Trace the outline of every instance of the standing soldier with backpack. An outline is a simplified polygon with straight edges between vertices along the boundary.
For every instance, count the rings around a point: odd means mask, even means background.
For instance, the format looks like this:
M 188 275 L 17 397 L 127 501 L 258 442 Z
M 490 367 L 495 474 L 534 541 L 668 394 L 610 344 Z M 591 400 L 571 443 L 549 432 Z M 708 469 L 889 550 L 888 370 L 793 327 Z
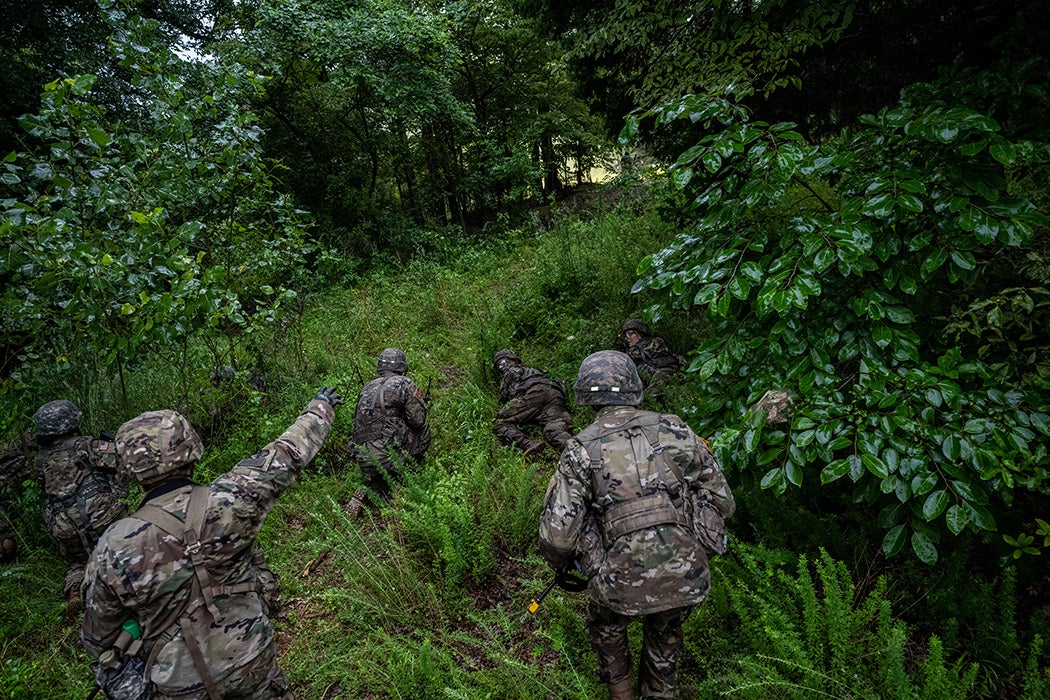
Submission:
M 84 647 L 94 660 L 104 659 L 95 672 L 100 686 L 113 696 L 111 682 L 121 684 L 121 697 L 143 697 L 128 689 L 134 686 L 154 699 L 215 700 L 222 698 L 265 699 L 294 697 L 276 661 L 277 650 L 269 615 L 276 610 L 279 595 L 277 582 L 254 541 L 274 503 L 319 451 L 333 426 L 334 408 L 344 402 L 332 388 L 322 388 L 290 427 L 279 438 L 203 487 L 190 479 L 204 446 L 184 416 L 169 410 L 146 412 L 122 425 L 115 436 L 121 470 L 147 491 L 138 511 L 114 525 L 103 535 L 90 561 L 84 587 L 86 609 L 81 635 Z M 120 648 L 121 630 L 141 627 L 141 645 L 120 667 L 136 669 L 137 678 L 107 676 L 104 662 L 110 649 Z
M 559 455 L 571 437 L 572 423 L 568 409 L 564 382 L 548 377 L 546 373 L 536 368 L 523 364 L 513 350 L 505 349 L 495 353 L 493 363 L 494 369 L 501 377 L 499 393 L 500 408 L 494 422 L 493 431 L 504 445 L 514 445 L 528 456 L 536 455 L 543 450 L 544 442 L 530 439 L 523 431 L 524 425 L 535 424 L 540 426 L 545 439 Z
M 617 351 L 600 351 L 583 360 L 574 390 L 577 403 L 596 407 L 596 420 L 569 442 L 550 481 L 538 533 L 540 554 L 559 572 L 576 565 L 590 580 L 587 625 L 599 665 L 599 679 L 608 685 L 612 700 L 630 700 L 634 697 L 627 634 L 629 621 L 642 618 L 643 640 L 638 692 L 642 698 L 676 698 L 677 665 L 683 643 L 682 626 L 694 608 L 706 598 L 711 588 L 707 554 L 724 552 L 723 535 L 711 539 L 703 535 L 711 513 L 718 522 L 734 513 L 735 501 L 722 473 L 705 442 L 675 415 L 638 410 L 644 389 L 632 359 Z
M 73 402 L 66 400 L 46 402 L 34 414 L 37 442 L 41 447 L 34 459 L 34 465 L 46 499 L 43 513 L 45 522 L 59 544 L 60 551 L 68 566 L 64 579 L 63 593 L 68 614 L 75 615 L 82 611 L 81 584 L 84 577 L 85 565 L 99 538 L 107 527 L 127 514 L 127 507 L 120 499 L 128 495 L 127 485 L 117 477 L 117 454 L 112 440 L 79 435 L 77 431 L 83 414 Z
M 405 353 L 398 348 L 386 348 L 379 356 L 377 362 L 378 377 L 369 382 L 362 388 L 356 406 L 354 421 L 354 433 L 347 447 L 348 452 L 361 470 L 364 483 L 371 492 L 382 498 L 390 496 L 392 482 L 399 480 L 400 466 L 410 461 L 418 463 L 422 461 L 431 441 L 431 433 L 428 421 L 428 407 L 423 394 L 414 382 L 406 376 L 408 365 Z M 366 491 L 363 487 L 355 493 L 348 507 L 350 517 L 357 517 L 367 497 Z

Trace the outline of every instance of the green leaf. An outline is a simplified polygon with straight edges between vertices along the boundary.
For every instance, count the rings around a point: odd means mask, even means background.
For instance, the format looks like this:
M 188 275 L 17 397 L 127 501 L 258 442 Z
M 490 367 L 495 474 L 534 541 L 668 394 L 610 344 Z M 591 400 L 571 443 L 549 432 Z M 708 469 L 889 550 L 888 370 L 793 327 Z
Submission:
M 89 137 L 92 141 L 100 147 L 104 147 L 109 144 L 112 140 L 108 133 L 100 129 L 89 127 L 87 130 Z
M 788 461 L 785 466 L 786 477 L 790 483 L 797 487 L 801 487 L 803 479 L 803 472 L 799 465 L 796 464 L 792 461 Z
M 722 156 L 716 151 L 709 151 L 703 155 L 702 160 L 705 167 L 709 172 L 714 173 L 718 171 L 722 164 Z
M 903 548 L 907 540 L 907 535 L 904 525 L 897 525 L 889 530 L 884 537 L 882 544 L 882 550 L 887 557 L 892 557 L 898 554 Z
M 929 494 L 924 503 L 922 509 L 923 516 L 928 522 L 940 516 L 944 511 L 948 504 L 949 500 L 948 492 L 944 489 L 940 489 Z
M 929 565 L 937 563 L 938 555 L 936 547 L 932 541 L 924 534 L 918 531 L 912 532 L 911 542 L 912 548 L 919 560 Z
M 850 462 L 846 459 L 837 459 L 827 464 L 821 472 L 821 483 L 826 484 L 836 480 L 849 473 L 851 467 Z
M 729 285 L 729 292 L 735 297 L 739 299 L 746 299 L 750 292 L 751 287 L 748 281 L 739 276 L 733 278 Z
M 873 455 L 865 453 L 861 457 L 862 462 L 869 472 L 882 479 L 889 478 L 889 469 L 883 460 Z
M 684 188 L 691 181 L 693 174 L 693 170 L 690 168 L 683 168 L 681 169 L 676 169 L 672 171 L 672 180 L 676 187 L 680 189 Z
M 915 476 L 912 481 L 912 490 L 915 495 L 920 496 L 929 492 L 940 480 L 937 474 L 932 472 L 927 472 Z
M 907 210 L 917 213 L 921 212 L 923 209 L 923 203 L 919 198 L 911 194 L 902 194 L 897 199 L 897 204 Z
M 1001 136 L 996 136 L 989 147 L 990 154 L 998 161 L 1003 164 L 1011 164 L 1016 158 L 1017 155 L 1015 146 Z
M 967 509 L 958 504 L 949 507 L 946 516 L 946 523 L 950 531 L 956 535 L 960 534 L 969 522 L 969 513 Z
M 780 468 L 774 468 L 767 472 L 760 481 L 761 488 L 766 489 L 775 487 L 784 481 L 784 471 Z
M 864 214 L 876 218 L 887 218 L 893 211 L 895 201 L 891 193 L 882 193 L 873 197 L 866 201 L 862 210 Z
M 949 460 L 953 462 L 959 459 L 961 452 L 961 442 L 959 437 L 955 435 L 949 435 L 943 439 L 941 446 L 943 455 Z

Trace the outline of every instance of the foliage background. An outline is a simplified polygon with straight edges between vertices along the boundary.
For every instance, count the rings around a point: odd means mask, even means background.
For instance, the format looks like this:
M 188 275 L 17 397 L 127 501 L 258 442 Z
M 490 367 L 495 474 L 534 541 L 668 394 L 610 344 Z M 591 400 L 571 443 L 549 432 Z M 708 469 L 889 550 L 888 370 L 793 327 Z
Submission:
M 342 451 L 351 430 L 346 409 L 324 451 L 272 515 L 261 538 L 286 590 L 279 625 L 283 664 L 306 697 L 593 697 L 598 694 L 579 598 L 554 592 L 534 617 L 524 611 L 549 574 L 533 552 L 535 524 L 554 455 L 534 465 L 497 446 L 489 425 L 496 408 L 490 357 L 503 346 L 570 383 L 587 353 L 610 346 L 623 319 L 641 315 L 692 361 L 688 382 L 663 403 L 712 439 L 740 502 L 731 555 L 715 562 L 715 593 L 688 623 L 682 673 L 685 695 L 1038 698 L 1047 696 L 1047 413 L 1047 124 L 1046 9 L 1039 3 L 831 3 L 820 14 L 794 3 L 475 2 L 98 1 L 97 5 L 55 2 L 11 9 L 13 42 L 0 49 L 13 88 L 2 135 L 0 426 L 6 444 L 22 447 L 33 410 L 51 397 L 76 400 L 90 432 L 112 429 L 141 410 L 175 406 L 193 420 L 208 445 L 197 477 L 209 480 L 280 433 L 319 384 L 337 385 L 351 402 L 382 347 L 404 347 L 417 381 L 433 380 L 435 448 L 385 507 L 353 522 L 342 510 L 360 479 Z M 0 508 L 17 525 L 20 560 L 0 570 L 0 695 L 67 698 L 91 690 L 74 626 L 62 618 L 57 547 L 39 526 L 40 492 L 33 484 L 6 484 Z M 770 426 L 748 408 L 769 387 L 788 390 L 795 405 L 790 423 Z M 585 182 L 591 164 L 615 165 L 617 179 L 599 188 Z M 222 364 L 235 368 L 233 381 L 214 387 L 208 375 Z

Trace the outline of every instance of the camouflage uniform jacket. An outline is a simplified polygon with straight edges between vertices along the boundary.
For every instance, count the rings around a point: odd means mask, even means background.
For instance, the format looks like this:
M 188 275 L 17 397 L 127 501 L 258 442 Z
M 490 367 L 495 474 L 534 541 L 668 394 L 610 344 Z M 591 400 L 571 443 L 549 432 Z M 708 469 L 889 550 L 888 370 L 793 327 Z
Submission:
M 652 375 L 659 372 L 670 375 L 678 372 L 684 364 L 683 358 L 672 352 L 663 339 L 655 336 L 641 337 L 634 345 L 627 348 L 625 352 L 633 360 L 640 371 Z
M 431 438 L 427 408 L 420 390 L 410 378 L 391 372 L 383 372 L 362 389 L 356 405 L 352 443 L 356 445 L 370 445 L 381 450 L 383 445 L 393 447 L 406 456 L 419 457 L 427 451 Z
M 133 514 L 112 526 L 101 539 L 88 565 L 84 588 L 85 614 L 80 634 L 84 647 L 94 659 L 113 644 L 125 620 L 138 619 L 143 630 L 143 654 L 155 660 L 147 673 L 159 692 L 167 696 L 201 691 L 203 685 L 177 622 L 185 610 L 213 678 L 226 689 L 254 680 L 237 674 L 263 654 L 275 656 L 274 632 L 258 587 L 241 585 L 241 591 L 230 595 L 215 594 L 214 603 L 220 616 L 216 620 L 205 606 L 188 601 L 194 572 L 182 540 Z M 330 432 L 334 414 L 328 403 L 315 399 L 280 437 L 206 486 L 209 499 L 200 537 L 205 566 L 215 584 L 228 588 L 253 582 L 257 575 L 254 541 L 277 497 L 293 484 L 302 468 L 314 458 Z M 153 498 L 148 502 L 185 521 L 192 486 L 188 485 Z
M 700 603 L 710 591 L 710 577 L 706 552 L 673 508 L 664 523 L 616 534 L 606 519 L 618 505 L 664 499 L 665 504 L 681 503 L 681 485 L 665 460 L 672 461 L 689 489 L 700 490 L 726 518 L 735 511 L 735 502 L 723 474 L 707 447 L 678 416 L 638 410 L 629 406 L 602 407 L 593 424 L 570 441 L 549 484 L 539 530 L 540 553 L 556 569 L 572 561 L 573 557 L 595 560 L 597 569 L 583 572 L 592 577 L 589 586 L 593 601 L 624 615 L 643 615 Z M 647 422 L 658 446 L 657 455 L 639 423 Z M 600 463 L 592 464 L 587 443 L 600 457 Z
M 527 365 L 515 364 L 505 371 L 501 381 L 499 393 L 499 404 L 502 405 L 514 398 L 520 396 L 537 387 L 542 387 L 546 390 L 556 392 L 565 402 L 565 385 L 559 380 L 551 379 L 543 371 Z
M 44 519 L 51 532 L 60 540 L 80 540 L 85 553 L 90 553 L 102 532 L 112 523 L 126 514 L 127 509 L 120 499 L 128 494 L 127 486 L 116 475 L 117 454 L 113 441 L 84 436 L 73 436 L 43 447 L 34 458 L 34 465 L 45 496 Z

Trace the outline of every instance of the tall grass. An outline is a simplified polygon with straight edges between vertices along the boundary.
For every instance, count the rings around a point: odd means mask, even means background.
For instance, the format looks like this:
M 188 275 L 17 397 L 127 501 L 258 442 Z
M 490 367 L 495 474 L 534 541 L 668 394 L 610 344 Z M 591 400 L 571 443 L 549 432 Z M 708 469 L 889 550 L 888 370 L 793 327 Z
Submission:
M 86 410 L 88 430 L 112 429 L 141 410 L 178 406 L 202 429 L 207 446 L 197 479 L 211 479 L 280 434 L 320 385 L 335 385 L 347 400 L 327 444 L 267 520 L 259 539 L 282 582 L 284 607 L 275 618 L 283 666 L 303 698 L 405 698 L 582 699 L 601 697 L 583 618 L 585 596 L 553 591 L 534 616 L 525 610 L 552 575 L 534 551 L 538 514 L 555 457 L 531 464 L 497 442 L 490 429 L 497 407 L 491 356 L 503 346 L 571 384 L 582 357 L 609 346 L 625 318 L 641 315 L 648 298 L 630 293 L 638 260 L 675 234 L 654 216 L 617 210 L 587 221 L 564 219 L 551 231 L 520 230 L 469 248 L 373 273 L 314 281 L 312 296 L 279 324 L 241 340 L 235 382 L 215 388 L 208 382 L 211 355 L 203 348 L 186 348 L 185 363 L 159 356 L 127 373 L 128 405 L 122 407 L 114 378 L 81 357 L 77 369 L 45 367 L 26 376 L 38 398 L 74 397 Z M 743 546 L 715 563 L 713 595 L 687 622 L 681 685 L 695 697 L 992 697 L 973 676 L 975 662 L 959 649 L 958 635 L 917 632 L 896 618 L 887 585 L 856 584 L 842 563 L 826 555 L 800 559 L 796 553 Z M 73 624 L 62 617 L 62 564 L 30 497 L 14 503 L 23 552 L 17 564 L 0 569 L 0 698 L 86 697 L 91 675 Z M 411 375 L 420 386 L 432 385 L 433 446 L 423 464 L 408 468 L 391 500 L 351 520 L 344 508 L 362 478 L 344 451 L 352 429 L 352 408 L 363 382 L 374 376 L 376 355 L 390 345 L 406 350 Z M 1047 687 L 1045 644 L 1009 640 L 1021 658 L 1009 686 L 1031 699 Z M 704 329 L 703 319 L 683 318 L 656 329 L 681 348 Z M 994 612 L 1004 588 L 973 589 L 970 600 Z M 12 441 L 37 406 L 7 407 L 23 421 L 9 428 Z M 988 612 L 989 625 L 1006 637 L 1014 622 Z M 266 392 L 249 388 L 246 380 L 257 368 L 266 373 Z M 574 407 L 576 427 L 587 425 L 593 412 Z M 629 638 L 636 654 L 641 643 L 639 628 Z

